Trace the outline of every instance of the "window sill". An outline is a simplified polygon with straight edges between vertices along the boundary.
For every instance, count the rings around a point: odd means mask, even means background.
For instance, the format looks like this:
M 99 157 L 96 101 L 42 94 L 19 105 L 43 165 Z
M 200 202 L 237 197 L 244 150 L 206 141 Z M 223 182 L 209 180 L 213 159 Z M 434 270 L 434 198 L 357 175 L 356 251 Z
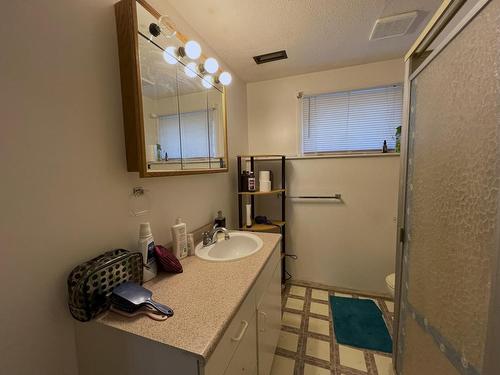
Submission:
M 355 158 L 378 157 L 399 157 L 401 153 L 391 152 L 386 153 L 376 152 L 370 153 L 346 153 L 330 154 L 314 155 L 292 156 L 287 156 L 286 159 L 289 160 L 317 159 L 341 158 Z

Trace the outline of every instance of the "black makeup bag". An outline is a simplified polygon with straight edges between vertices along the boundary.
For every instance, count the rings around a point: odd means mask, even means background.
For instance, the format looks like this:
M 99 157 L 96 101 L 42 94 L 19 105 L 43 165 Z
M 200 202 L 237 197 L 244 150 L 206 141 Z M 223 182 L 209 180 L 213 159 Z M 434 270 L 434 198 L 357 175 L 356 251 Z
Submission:
M 68 303 L 70 312 L 75 319 L 84 322 L 92 319 L 109 308 L 110 304 L 110 295 L 115 287 L 125 282 L 130 281 L 141 284 L 143 280 L 143 261 L 142 254 L 137 252 L 132 252 L 122 249 L 116 249 L 105 253 L 82 264 L 74 268 L 71 272 L 67 280 L 69 300 Z

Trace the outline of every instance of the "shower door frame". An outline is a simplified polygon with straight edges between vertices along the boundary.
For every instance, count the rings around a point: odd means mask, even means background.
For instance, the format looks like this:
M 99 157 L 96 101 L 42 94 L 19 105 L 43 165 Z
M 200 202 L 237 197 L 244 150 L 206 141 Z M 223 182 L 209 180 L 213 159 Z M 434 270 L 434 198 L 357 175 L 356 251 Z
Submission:
M 469 23 L 477 15 L 482 11 L 484 7 L 492 1 L 500 1 L 500 0 L 479 0 L 475 6 L 463 17 L 457 25 L 431 53 L 425 51 L 432 42 L 437 37 L 465 3 L 465 0 L 445 0 L 425 28 L 405 57 L 405 72 L 403 102 L 403 117 L 401 137 L 399 197 L 398 204 L 398 231 L 396 249 L 396 271 L 395 310 L 393 330 L 393 365 L 397 374 L 401 375 L 400 355 L 398 351 L 399 343 L 400 307 L 401 299 L 403 260 L 404 256 L 405 219 L 406 196 L 408 165 L 408 156 L 411 95 L 411 83 L 447 46 Z M 500 348 L 500 280 L 497 275 L 500 268 L 500 256 L 497 256 L 492 279 L 490 306 L 487 335 L 485 347 L 483 370 L 483 375 L 500 375 L 500 356 L 497 352 Z M 497 243 L 500 243 L 500 198 L 497 202 L 497 224 L 496 233 Z M 497 109 L 498 117 L 500 120 L 500 109 Z M 500 146 L 500 131 L 497 135 Z M 500 91 L 500 84 L 496 85 Z

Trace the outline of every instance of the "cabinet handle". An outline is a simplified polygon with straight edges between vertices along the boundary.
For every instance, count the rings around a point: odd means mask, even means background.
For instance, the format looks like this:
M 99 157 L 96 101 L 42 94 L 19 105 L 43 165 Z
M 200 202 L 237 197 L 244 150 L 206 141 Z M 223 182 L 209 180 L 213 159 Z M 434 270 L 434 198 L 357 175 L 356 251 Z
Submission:
M 236 342 L 241 340 L 245 333 L 249 325 L 247 321 L 243 320 L 242 321 L 243 328 L 242 328 L 240 333 L 237 337 L 233 338 L 231 338 L 232 341 L 236 341 Z
M 260 314 L 262 316 L 259 327 L 259 331 L 261 332 L 265 332 L 266 330 L 266 326 L 267 314 L 263 311 L 261 311 Z

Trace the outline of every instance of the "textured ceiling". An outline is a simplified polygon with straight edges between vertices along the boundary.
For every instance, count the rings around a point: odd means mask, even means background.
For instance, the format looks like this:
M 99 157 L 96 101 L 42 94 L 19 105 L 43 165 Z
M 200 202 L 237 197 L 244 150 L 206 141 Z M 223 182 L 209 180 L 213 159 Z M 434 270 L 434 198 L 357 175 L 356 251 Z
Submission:
M 152 0 L 153 5 L 168 1 L 174 8 L 239 77 L 248 82 L 275 78 L 334 68 L 402 57 L 441 2 L 440 0 L 202 0 Z M 370 32 L 377 18 L 414 10 L 420 11 L 415 25 L 406 36 L 374 41 L 369 41 Z M 256 65 L 251 56 L 286 49 L 289 59 L 262 65 Z

